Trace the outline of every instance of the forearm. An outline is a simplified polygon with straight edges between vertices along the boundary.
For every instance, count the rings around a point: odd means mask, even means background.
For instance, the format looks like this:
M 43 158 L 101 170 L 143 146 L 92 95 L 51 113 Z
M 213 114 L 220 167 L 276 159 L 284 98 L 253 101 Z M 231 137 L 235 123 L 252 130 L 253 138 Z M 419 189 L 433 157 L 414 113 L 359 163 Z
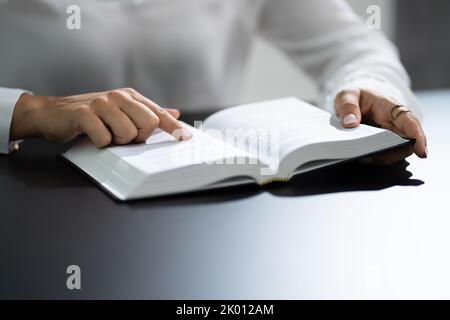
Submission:
M 333 111 L 333 101 L 339 91 L 345 88 L 356 87 L 379 92 L 409 106 L 412 110 L 418 103 L 409 87 L 410 82 L 407 73 L 399 60 L 397 50 L 394 45 L 386 39 L 381 32 L 369 30 L 362 19 L 358 17 L 344 1 L 334 0 L 307 0 L 303 1 L 289 0 L 280 0 L 276 2 L 267 1 L 261 24 L 261 31 L 264 36 L 281 49 L 286 52 L 297 65 L 315 80 L 320 89 L 321 96 L 318 102 L 319 106 Z M 419 115 L 417 108 L 415 113 Z
M 15 106 L 13 113 L 10 130 L 10 140 L 17 140 L 40 136 L 37 128 L 36 123 L 38 122 L 37 118 L 44 104 L 44 98 L 35 96 L 29 93 L 23 93 L 18 100 Z
M 331 111 L 333 106 L 335 97 L 341 90 L 354 88 L 361 89 L 367 89 L 379 93 L 396 101 L 401 104 L 406 104 L 420 119 L 421 115 L 419 103 L 410 88 L 410 80 L 408 75 L 398 57 L 396 48 L 385 38 L 377 32 L 367 30 L 358 35 L 349 38 L 346 45 L 336 49 L 337 53 L 337 57 L 331 60 L 320 78 L 321 92 L 322 93 L 318 104 Z

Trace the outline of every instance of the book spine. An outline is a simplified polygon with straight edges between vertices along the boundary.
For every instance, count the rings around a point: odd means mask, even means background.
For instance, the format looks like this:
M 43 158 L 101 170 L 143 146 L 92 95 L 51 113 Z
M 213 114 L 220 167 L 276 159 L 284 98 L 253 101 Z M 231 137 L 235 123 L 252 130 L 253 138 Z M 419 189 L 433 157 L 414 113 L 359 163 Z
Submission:
M 291 179 L 287 178 L 271 178 L 261 182 L 260 185 L 262 186 L 267 185 L 271 183 L 278 182 L 287 182 Z

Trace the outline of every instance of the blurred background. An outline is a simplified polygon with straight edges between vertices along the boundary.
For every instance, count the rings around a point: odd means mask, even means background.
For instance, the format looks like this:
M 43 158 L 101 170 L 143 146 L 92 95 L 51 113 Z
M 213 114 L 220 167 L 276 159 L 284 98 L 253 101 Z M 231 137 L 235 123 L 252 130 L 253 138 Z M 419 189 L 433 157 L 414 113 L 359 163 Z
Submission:
M 381 10 L 381 24 L 383 32 L 399 47 L 402 60 L 411 76 L 414 90 L 419 90 L 445 88 L 450 88 L 450 20 L 448 16 L 450 9 L 450 0 L 349 0 L 348 2 L 365 21 L 368 17 L 367 8 L 371 5 L 378 5 Z M 317 89 L 307 76 L 300 71 L 281 53 L 259 38 L 255 43 L 253 49 L 246 72 L 245 80 L 240 99 L 242 103 L 287 96 L 294 96 L 308 100 L 314 100 L 317 93 Z M 270 65 L 266 61 L 271 61 Z

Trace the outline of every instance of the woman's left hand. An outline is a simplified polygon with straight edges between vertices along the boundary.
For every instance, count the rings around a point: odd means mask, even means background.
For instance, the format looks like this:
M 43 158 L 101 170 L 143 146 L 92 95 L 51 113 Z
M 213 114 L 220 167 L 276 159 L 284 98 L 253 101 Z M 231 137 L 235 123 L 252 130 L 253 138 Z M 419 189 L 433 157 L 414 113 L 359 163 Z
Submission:
M 395 101 L 373 92 L 362 89 L 350 89 L 341 91 L 336 97 L 334 104 L 336 114 L 340 119 L 343 126 L 347 128 L 352 128 L 356 127 L 361 123 L 377 126 L 392 131 L 405 138 L 410 139 L 415 139 L 414 145 L 409 144 L 403 147 L 389 151 L 365 160 L 370 163 L 378 165 L 385 165 L 397 162 L 409 156 L 414 153 L 421 158 L 427 158 L 427 142 L 426 137 L 419 120 L 410 112 L 400 112 L 394 121 L 392 117 L 392 111 L 395 106 L 400 105 Z

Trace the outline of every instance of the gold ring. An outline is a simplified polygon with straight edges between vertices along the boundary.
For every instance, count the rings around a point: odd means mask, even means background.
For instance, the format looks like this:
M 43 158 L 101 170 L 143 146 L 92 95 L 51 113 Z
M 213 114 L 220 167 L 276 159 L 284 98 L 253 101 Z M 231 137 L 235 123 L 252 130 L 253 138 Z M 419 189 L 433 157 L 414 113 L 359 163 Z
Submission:
M 401 114 L 404 113 L 411 113 L 411 112 L 406 106 L 400 105 L 395 105 L 391 110 L 391 119 L 392 121 L 396 121 Z

